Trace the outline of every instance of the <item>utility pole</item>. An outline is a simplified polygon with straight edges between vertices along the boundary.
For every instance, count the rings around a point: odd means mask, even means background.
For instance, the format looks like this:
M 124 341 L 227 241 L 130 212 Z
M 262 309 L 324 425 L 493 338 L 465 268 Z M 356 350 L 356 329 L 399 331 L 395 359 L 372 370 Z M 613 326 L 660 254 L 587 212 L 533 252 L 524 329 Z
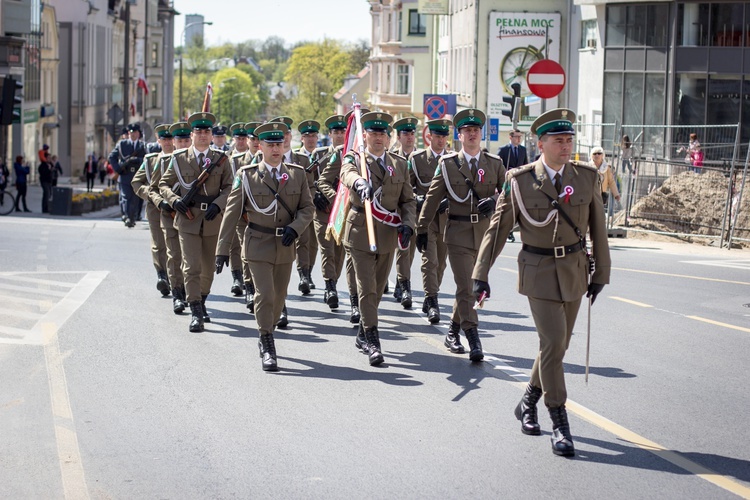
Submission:
M 126 0 L 125 15 L 125 40 L 123 78 L 123 108 L 124 116 L 123 120 L 125 128 L 129 123 L 130 104 L 129 87 L 129 80 L 130 66 L 129 62 L 130 56 L 130 1 Z

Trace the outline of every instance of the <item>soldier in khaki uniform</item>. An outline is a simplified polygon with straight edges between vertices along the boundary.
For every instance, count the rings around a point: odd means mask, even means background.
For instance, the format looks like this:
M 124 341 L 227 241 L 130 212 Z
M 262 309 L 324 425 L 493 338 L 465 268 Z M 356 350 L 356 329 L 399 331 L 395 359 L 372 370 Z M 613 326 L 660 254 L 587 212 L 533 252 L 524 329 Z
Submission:
M 350 111 L 346 116 L 336 115 L 328 118 L 326 122 L 327 126 L 335 126 L 331 131 L 332 142 L 340 141 L 341 145 L 335 147 L 333 154 L 327 159 L 325 164 L 322 168 L 318 182 L 318 189 L 326 198 L 330 205 L 334 202 L 340 181 L 341 168 L 343 160 L 343 150 L 347 123 L 352 112 Z M 336 245 L 336 248 L 343 249 L 343 253 L 346 258 L 346 276 L 348 289 L 350 297 L 350 323 L 359 324 L 361 318 L 359 306 L 359 300 L 357 292 L 356 275 L 348 249 L 343 245 L 336 242 L 331 234 L 329 241 Z M 322 256 L 322 263 L 325 274 L 329 268 L 328 259 Z M 341 264 L 337 264 L 337 270 L 336 277 L 341 274 Z M 370 111 L 363 108 L 361 111 L 363 115 Z
M 321 269 L 325 283 L 325 289 L 323 300 L 332 310 L 338 308 L 339 302 L 336 285 L 342 269 L 344 260 L 344 251 L 342 245 L 336 243 L 333 238 L 327 238 L 327 226 L 332 204 L 320 188 L 320 177 L 337 150 L 341 150 L 344 141 L 346 126 L 343 115 L 333 115 L 326 120 L 325 124 L 328 129 L 331 140 L 331 145 L 314 149 L 310 155 L 312 172 L 315 177 L 313 196 L 313 202 L 316 208 L 312 228 L 314 232 L 321 256 Z M 307 151 L 306 147 L 300 149 L 300 153 Z M 306 139 L 304 133 L 303 143 Z
M 314 208 L 307 183 L 306 174 L 300 166 L 283 162 L 284 122 L 265 123 L 256 129 L 263 153 L 263 160 L 240 170 L 235 178 L 221 230 L 216 253 L 216 272 L 229 262 L 228 254 L 238 221 L 244 213 L 248 215 L 248 222 L 244 237 L 244 244 L 255 286 L 255 315 L 259 332 L 259 350 L 262 361 L 262 370 L 277 371 L 276 351 L 273 335 L 274 325 L 280 316 L 285 300 L 295 255 L 293 243 L 311 222 Z
M 397 249 L 396 262 L 397 280 L 393 295 L 396 300 L 406 309 L 410 309 L 412 305 L 411 276 L 411 267 L 415 253 L 415 245 L 411 245 L 405 250 Z M 413 117 L 407 117 L 394 122 L 392 128 L 396 131 L 398 141 L 391 151 L 406 160 L 416 151 L 416 131 L 419 121 Z
M 298 130 L 301 135 L 302 146 L 294 153 L 306 157 L 307 161 L 305 168 L 308 180 L 308 186 L 311 194 L 317 191 L 315 186 L 319 176 L 319 171 L 316 167 L 310 168 L 310 166 L 317 158 L 316 148 L 319 135 L 320 123 L 314 120 L 303 120 L 298 126 Z M 298 269 L 300 273 L 300 290 L 305 294 L 303 288 L 303 275 L 307 282 L 309 290 L 316 288 L 312 281 L 311 272 L 317 257 L 318 245 L 314 224 L 310 224 L 304 235 L 299 238 L 297 251 L 298 255 Z M 300 254 L 306 250 L 306 255 Z
M 232 183 L 231 170 L 224 152 L 210 148 L 211 130 L 215 117 L 210 113 L 199 112 L 190 116 L 188 122 L 192 130 L 192 147 L 174 152 L 169 167 L 158 185 L 165 200 L 177 213 L 174 222 L 179 234 L 187 298 L 192 315 L 189 331 L 202 332 L 205 322 L 210 320 L 205 307 L 205 302 L 212 286 L 216 244 L 221 220 L 220 213 L 224 209 Z M 189 206 L 182 200 L 198 177 L 211 163 L 218 164 L 212 171 Z
M 428 239 L 427 245 L 422 254 L 422 261 L 421 270 L 425 297 L 422 308 L 431 324 L 439 323 L 440 319 L 438 296 L 440 286 L 446 265 L 447 255 L 447 246 L 443 240 L 443 236 L 447 222 L 448 199 L 444 198 L 440 204 L 436 216 L 430 224 L 427 231 Z M 417 214 L 420 212 L 441 157 L 447 154 L 446 146 L 451 124 L 450 120 L 444 119 L 437 119 L 426 122 L 430 144 L 427 148 L 412 153 L 409 159 L 410 179 L 415 192 L 417 203 Z M 458 319 L 457 311 L 454 319 Z
M 448 257 L 456 285 L 456 294 L 453 309 L 460 319 L 460 328 L 463 329 L 469 343 L 469 357 L 471 361 L 480 361 L 484 358 L 478 331 L 478 318 L 473 299 L 471 274 L 482 237 L 489 224 L 489 218 L 493 212 L 498 194 L 501 190 L 506 171 L 499 157 L 481 151 L 481 129 L 485 122 L 485 114 L 477 109 L 465 109 L 456 114 L 453 121 L 455 128 L 459 130 L 459 139 L 462 145 L 462 151 L 444 155 L 440 160 L 423 205 L 417 226 L 417 247 L 423 251 L 429 242 L 428 229 L 444 198 L 449 198 L 448 219 L 443 238 L 447 246 Z M 453 353 L 463 353 L 464 349 L 460 341 L 459 330 L 449 330 L 444 343 Z
M 246 224 L 241 218 L 237 227 L 237 237 L 233 240 L 230 252 L 230 267 L 233 280 L 230 292 L 235 296 L 242 296 L 244 287 L 243 270 L 243 263 L 241 258 L 242 238 L 242 233 Z M 232 135 L 234 143 L 231 150 L 225 153 L 230 157 L 229 163 L 234 177 L 237 171 L 237 160 L 241 161 L 249 151 L 248 140 L 248 134 L 244 123 L 234 123 L 229 128 L 229 133 Z
M 165 241 L 167 256 L 167 273 L 172 290 L 173 302 L 173 312 L 180 315 L 187 306 L 182 268 L 182 254 L 177 230 L 174 226 L 175 211 L 163 198 L 159 189 L 159 184 L 170 163 L 174 150 L 188 148 L 192 143 L 189 125 L 184 121 L 170 125 L 169 132 L 173 137 L 173 150 L 167 154 L 163 146 L 162 154 L 159 158 L 156 166 L 152 172 L 148 195 L 152 204 L 160 209 L 160 223 Z
M 556 455 L 572 456 L 575 452 L 565 409 L 567 395 L 564 378 L 563 359 L 569 343 L 583 294 L 590 296 L 592 304 L 609 279 L 611 265 L 599 177 L 596 169 L 586 164 L 570 161 L 573 144 L 575 114 L 569 109 L 554 109 L 538 117 L 532 125 L 531 132 L 537 134 L 540 157 L 536 162 L 508 171 L 505 189 L 483 240 L 473 272 L 474 291 L 478 298 L 483 292 L 489 297 L 488 272 L 504 246 L 508 235 L 517 222 L 524 246 L 518 256 L 518 292 L 527 296 L 539 337 L 539 347 L 525 394 L 514 411 L 521 424 L 523 434 L 540 435 L 536 406 L 542 394 L 553 424 L 552 449 Z M 587 230 L 591 234 L 595 271 L 588 282 L 589 261 L 587 257 L 585 237 Z M 562 211 L 571 219 L 568 223 Z
M 260 122 L 249 122 L 245 124 L 245 128 L 248 134 L 248 145 L 250 152 L 253 156 L 257 154 L 260 149 L 259 146 L 259 140 L 257 136 L 254 132 L 256 128 L 263 124 Z
M 254 315 L 254 297 L 255 291 L 250 271 L 249 264 L 245 254 L 244 239 L 244 232 L 246 223 L 243 217 L 237 226 L 238 238 L 241 248 L 241 257 L 243 269 L 243 274 L 246 306 L 250 313 Z M 261 125 L 261 122 L 248 122 L 243 125 L 248 135 L 248 150 L 242 154 L 233 156 L 233 171 L 238 172 L 240 168 L 252 164 L 259 151 L 259 141 L 255 133 L 255 129 Z
M 170 294 L 170 284 L 167 272 L 167 250 L 164 235 L 161 229 L 159 208 L 149 198 L 149 189 L 152 173 L 158 165 L 159 158 L 170 155 L 174 149 L 173 138 L 169 130 L 170 124 L 157 125 L 154 130 L 157 136 L 157 140 L 162 150 L 162 153 L 152 153 L 145 155 L 143 163 L 131 182 L 132 188 L 137 196 L 147 202 L 146 207 L 146 215 L 151 236 L 151 248 L 152 260 L 157 273 L 157 282 L 156 287 L 164 297 Z
M 393 121 L 388 113 L 370 112 L 360 118 L 366 134 L 367 149 L 364 153 L 370 180 L 369 184 L 360 174 L 360 155 L 353 152 L 348 153 L 341 168 L 341 180 L 350 190 L 351 208 L 347 216 L 342 242 L 349 250 L 356 274 L 361 316 L 360 328 L 355 345 L 368 355 L 370 365 L 377 365 L 383 362 L 378 329 L 378 307 L 393 261 L 397 243 L 403 248 L 407 248 L 412 235 L 415 218 L 415 201 L 409 179 L 408 168 L 405 161 L 387 151 L 387 125 Z M 372 200 L 375 238 L 377 249 L 373 252 L 369 243 L 364 204 L 365 200 Z

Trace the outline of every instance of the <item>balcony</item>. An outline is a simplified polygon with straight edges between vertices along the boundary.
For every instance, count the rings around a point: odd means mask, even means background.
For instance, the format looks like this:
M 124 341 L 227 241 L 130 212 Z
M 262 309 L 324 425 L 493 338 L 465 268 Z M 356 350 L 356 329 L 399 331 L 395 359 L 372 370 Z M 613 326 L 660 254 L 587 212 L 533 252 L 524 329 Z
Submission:
M 0 36 L 0 67 L 10 68 L 11 67 L 16 67 L 21 68 L 24 66 L 23 61 L 23 50 L 25 43 L 25 39 L 17 37 L 7 36 Z

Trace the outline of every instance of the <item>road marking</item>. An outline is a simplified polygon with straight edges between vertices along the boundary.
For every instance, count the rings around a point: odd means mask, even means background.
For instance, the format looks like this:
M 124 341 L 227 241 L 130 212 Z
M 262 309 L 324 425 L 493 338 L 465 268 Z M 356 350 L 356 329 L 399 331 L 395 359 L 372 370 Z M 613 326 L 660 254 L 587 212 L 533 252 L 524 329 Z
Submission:
M 57 287 L 71 288 L 75 286 L 75 283 L 52 280 L 43 279 L 20 275 L 15 276 L 9 273 L 5 273 L 0 277 L 4 281 L 18 281 L 29 284 L 32 283 Z
M 645 308 L 652 308 L 653 306 L 643 303 L 623 298 L 615 296 L 609 296 L 608 298 L 615 300 L 616 300 L 627 303 L 633 305 Z
M 65 499 L 88 499 L 89 495 L 83 468 L 74 420 L 70 404 L 69 393 L 63 363 L 64 356 L 61 355 L 57 336 L 58 324 L 53 322 L 44 322 L 41 327 L 42 334 L 48 341 L 44 347 L 57 448 Z
M 14 317 L 21 318 L 25 319 L 38 320 L 43 317 L 43 314 L 39 313 L 24 311 L 17 310 L 13 309 L 0 308 L 0 317 Z
M 40 293 L 60 297 L 64 297 L 68 292 L 48 290 L 42 288 L 36 287 L 28 287 L 12 285 L 4 284 L 0 283 L 0 289 L 12 291 L 17 291 L 29 293 Z
M 736 330 L 744 332 L 750 333 L 750 328 L 741 327 L 708 319 L 697 316 L 685 316 L 687 318 L 719 326 Z
M 715 278 L 710 278 L 688 275 L 667 273 L 651 271 L 614 267 L 610 268 L 614 270 L 631 272 L 664 276 L 699 280 L 704 281 L 709 281 L 713 282 L 746 285 L 750 286 L 750 282 L 727 280 Z
M 733 269 L 750 270 L 750 260 L 746 259 L 739 259 L 737 260 L 708 260 L 682 261 L 682 263 L 691 264 L 719 267 L 731 268 Z

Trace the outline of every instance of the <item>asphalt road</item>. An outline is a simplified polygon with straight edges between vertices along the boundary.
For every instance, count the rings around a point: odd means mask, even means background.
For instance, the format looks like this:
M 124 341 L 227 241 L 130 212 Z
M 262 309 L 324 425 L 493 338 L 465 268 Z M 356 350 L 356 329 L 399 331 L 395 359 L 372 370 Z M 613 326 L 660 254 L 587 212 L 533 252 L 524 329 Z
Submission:
M 261 372 L 255 325 L 240 299 L 230 296 L 230 273 L 219 274 L 207 305 L 213 320 L 202 334 L 188 333 L 189 315 L 174 316 L 170 302 L 157 292 L 149 252 L 149 233 L 143 224 L 129 231 L 112 218 L 42 218 L 35 214 L 0 218 L 0 498 L 482 498 L 566 496 L 580 498 L 750 498 L 750 433 L 746 424 L 750 395 L 746 388 L 750 348 L 750 252 L 612 238 L 613 278 L 591 310 L 590 380 L 585 384 L 586 308 L 582 308 L 566 360 L 570 420 L 578 455 L 570 460 L 551 454 L 549 416 L 540 408 L 541 437 L 523 436 L 512 411 L 523 391 L 538 343 L 525 298 L 515 292 L 517 243 L 507 245 L 490 276 L 493 293 L 479 317 L 486 359 L 476 365 L 442 347 L 454 285 L 448 269 L 440 299 L 444 323 L 431 327 L 422 316 L 418 261 L 414 263 L 415 309 L 406 312 L 388 295 L 381 305 L 381 335 L 386 363 L 375 368 L 354 348 L 343 278 L 339 286 L 343 306 L 335 313 L 322 303 L 323 283 L 318 264 L 312 274 L 318 289 L 306 298 L 298 294 L 296 273 L 289 287 L 290 327 L 276 334 L 280 373 Z

